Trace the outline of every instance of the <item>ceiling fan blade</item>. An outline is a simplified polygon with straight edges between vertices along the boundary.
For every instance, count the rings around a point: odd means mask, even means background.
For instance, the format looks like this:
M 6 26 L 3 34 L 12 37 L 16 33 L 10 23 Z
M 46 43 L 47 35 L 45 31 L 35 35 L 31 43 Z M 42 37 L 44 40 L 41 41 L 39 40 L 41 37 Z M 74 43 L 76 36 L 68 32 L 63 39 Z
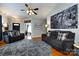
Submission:
M 37 13 L 33 11 L 36 16 L 37 14 Z
M 25 4 L 26 7 L 29 7 L 27 6 L 29 5 Z
M 39 8 L 34 8 L 36 9 L 32 9 L 35 10 L 39 10 Z
M 23 9 L 21 9 L 21 11 L 26 11 Z

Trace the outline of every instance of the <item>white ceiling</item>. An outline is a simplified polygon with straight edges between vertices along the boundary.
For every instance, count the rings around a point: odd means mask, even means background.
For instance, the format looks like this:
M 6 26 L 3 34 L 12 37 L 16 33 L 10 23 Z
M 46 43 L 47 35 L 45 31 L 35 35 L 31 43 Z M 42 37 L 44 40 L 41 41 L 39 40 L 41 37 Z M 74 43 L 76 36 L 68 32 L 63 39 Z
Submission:
M 33 15 L 31 16 L 27 15 L 27 13 L 23 11 L 19 11 L 22 9 L 28 10 L 26 9 L 28 8 L 26 8 L 24 3 L 0 3 L 0 10 L 4 12 L 2 13 L 6 13 L 4 14 L 15 17 L 24 18 L 34 17 L 41 18 L 46 18 L 49 13 L 53 8 L 56 4 L 54 3 L 50 4 L 52 3 L 31 3 L 27 5 L 31 5 L 32 8 L 39 8 L 39 10 L 35 12 L 39 13 L 37 14 L 39 15 Z

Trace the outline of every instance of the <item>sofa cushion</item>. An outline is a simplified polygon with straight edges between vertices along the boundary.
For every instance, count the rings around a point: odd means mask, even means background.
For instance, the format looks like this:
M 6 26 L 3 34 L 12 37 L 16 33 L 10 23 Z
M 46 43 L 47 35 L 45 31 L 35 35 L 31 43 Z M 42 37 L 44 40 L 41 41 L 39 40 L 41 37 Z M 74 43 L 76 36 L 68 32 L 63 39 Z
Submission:
M 58 32 L 58 34 L 57 39 L 60 40 L 67 40 L 67 37 L 68 33 L 62 33 Z
M 49 36 L 51 40 L 53 39 L 57 39 L 58 33 L 57 31 L 53 31 L 49 34 L 51 35 Z

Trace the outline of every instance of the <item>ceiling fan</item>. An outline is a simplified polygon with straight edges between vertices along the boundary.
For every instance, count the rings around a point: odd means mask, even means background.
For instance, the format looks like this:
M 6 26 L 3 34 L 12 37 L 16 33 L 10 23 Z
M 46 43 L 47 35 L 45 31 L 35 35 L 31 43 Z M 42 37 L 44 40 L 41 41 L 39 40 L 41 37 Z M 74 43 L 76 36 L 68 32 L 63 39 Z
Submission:
M 33 9 L 29 4 L 29 7 L 26 3 L 25 5 L 27 8 L 27 10 L 21 9 L 21 11 L 26 11 L 28 15 L 33 15 L 33 14 L 37 15 L 36 11 L 40 9 L 39 8 L 35 8 Z

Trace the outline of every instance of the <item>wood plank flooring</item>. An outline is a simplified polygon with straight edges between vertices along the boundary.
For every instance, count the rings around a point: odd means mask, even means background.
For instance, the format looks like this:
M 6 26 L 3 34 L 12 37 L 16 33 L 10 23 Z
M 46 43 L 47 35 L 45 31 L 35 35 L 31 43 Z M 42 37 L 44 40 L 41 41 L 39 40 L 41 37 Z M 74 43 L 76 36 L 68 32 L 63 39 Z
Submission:
M 6 44 L 5 42 L 1 41 L 0 42 L 0 47 Z
M 55 56 L 74 56 L 76 55 L 72 52 L 69 52 L 63 53 L 59 51 L 54 48 L 51 48 L 52 54 L 50 55 Z

